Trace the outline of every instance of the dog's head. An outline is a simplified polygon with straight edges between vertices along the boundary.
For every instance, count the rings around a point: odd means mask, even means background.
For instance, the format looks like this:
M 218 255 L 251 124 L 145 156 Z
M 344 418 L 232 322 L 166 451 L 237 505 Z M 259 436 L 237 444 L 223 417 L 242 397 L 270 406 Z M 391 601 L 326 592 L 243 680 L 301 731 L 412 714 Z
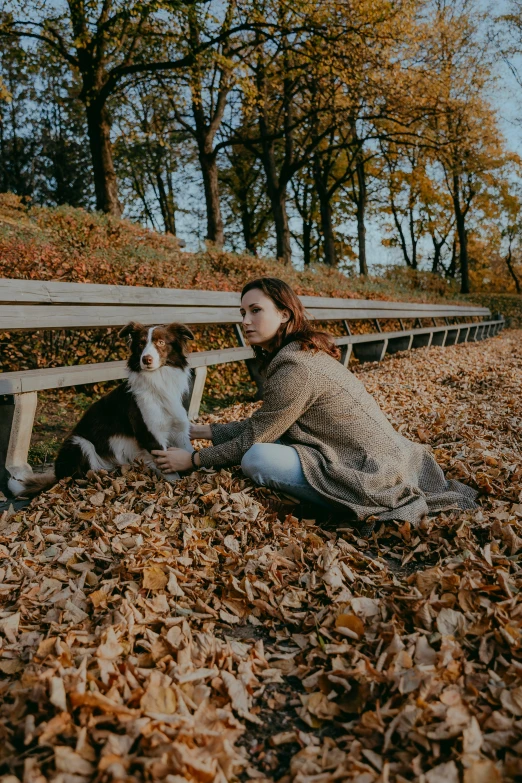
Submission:
M 135 322 L 130 322 L 120 332 L 120 337 L 128 337 L 130 349 L 128 364 L 129 369 L 136 372 L 144 371 L 149 372 L 154 371 L 164 366 L 176 367 L 184 370 L 187 364 L 188 342 L 195 338 L 189 328 L 182 324 L 174 323 L 149 327 Z

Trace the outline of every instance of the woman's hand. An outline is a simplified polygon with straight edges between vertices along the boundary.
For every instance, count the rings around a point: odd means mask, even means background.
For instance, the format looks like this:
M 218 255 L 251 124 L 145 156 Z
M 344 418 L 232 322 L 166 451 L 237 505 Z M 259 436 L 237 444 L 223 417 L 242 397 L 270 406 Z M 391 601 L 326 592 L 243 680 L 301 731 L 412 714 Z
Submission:
M 212 438 L 210 425 L 205 425 L 191 424 L 189 430 L 189 436 L 191 440 L 202 439 L 211 440 Z
M 159 450 L 153 450 L 151 453 L 154 459 L 156 466 L 164 473 L 182 472 L 193 469 L 191 453 L 183 449 L 170 447 L 167 451 Z M 195 455 L 195 463 L 199 466 L 199 455 Z

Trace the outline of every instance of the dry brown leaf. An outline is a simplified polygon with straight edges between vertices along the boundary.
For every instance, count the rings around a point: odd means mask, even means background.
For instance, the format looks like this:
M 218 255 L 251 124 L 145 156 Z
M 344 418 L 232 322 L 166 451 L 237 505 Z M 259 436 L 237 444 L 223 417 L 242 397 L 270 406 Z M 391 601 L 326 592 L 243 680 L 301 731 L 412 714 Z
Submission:
M 152 566 L 144 569 L 143 574 L 143 588 L 151 590 L 159 590 L 163 589 L 167 586 L 169 579 L 161 567 L 157 566 Z

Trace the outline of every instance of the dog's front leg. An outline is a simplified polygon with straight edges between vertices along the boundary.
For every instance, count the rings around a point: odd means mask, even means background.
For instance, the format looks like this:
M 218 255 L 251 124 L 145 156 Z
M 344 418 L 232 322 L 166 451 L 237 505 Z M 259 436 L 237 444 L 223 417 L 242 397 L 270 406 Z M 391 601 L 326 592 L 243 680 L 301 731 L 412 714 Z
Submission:
M 151 453 L 147 449 L 142 449 L 135 458 L 140 460 L 150 469 L 160 477 L 165 479 L 170 483 L 175 483 L 181 478 L 179 473 L 175 472 L 169 473 L 163 473 L 157 466 Z M 160 445 L 154 447 L 154 450 L 166 450 Z
M 144 421 L 139 407 L 135 405 L 132 411 L 131 421 L 133 425 L 134 432 L 141 449 L 138 457 L 142 459 L 146 466 L 153 470 L 155 473 L 171 483 L 174 483 L 180 479 L 179 473 L 175 472 L 164 474 L 157 466 L 151 452 L 157 450 L 166 450 L 168 443 L 160 443 L 156 437 L 151 433 Z
M 189 437 L 188 431 L 183 431 L 181 432 L 173 432 L 170 437 L 170 441 L 172 446 L 183 449 L 191 453 L 194 451 L 191 441 Z

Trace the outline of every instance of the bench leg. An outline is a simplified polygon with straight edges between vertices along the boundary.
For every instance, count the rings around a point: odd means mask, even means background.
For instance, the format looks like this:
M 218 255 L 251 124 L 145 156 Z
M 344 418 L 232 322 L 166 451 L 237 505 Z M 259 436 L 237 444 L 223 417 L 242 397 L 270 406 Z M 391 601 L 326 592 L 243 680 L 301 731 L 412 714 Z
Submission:
M 453 329 L 449 329 L 446 333 L 446 339 L 444 343 L 445 346 L 449 346 L 453 345 L 457 342 L 459 330 L 458 329 L 454 330 Z
M 431 345 L 434 346 L 443 346 L 445 343 L 446 337 L 446 333 L 445 331 L 441 331 L 439 332 L 435 332 L 432 334 L 432 338 Z
M 412 345 L 413 339 L 413 335 L 408 335 L 401 337 L 391 338 L 388 340 L 387 353 L 389 354 L 393 354 L 400 351 L 406 351 L 410 349 Z
M 432 337 L 432 332 L 427 333 L 415 334 L 413 336 L 411 348 L 429 347 L 431 343 Z
M 355 343 L 353 346 L 354 355 L 361 363 L 366 362 L 381 362 L 386 352 L 388 344 L 388 340 L 386 339 L 381 341 L 375 341 L 364 343 Z
M 200 408 L 207 375 L 207 366 L 202 366 L 194 368 L 194 378 L 188 411 L 188 417 L 190 421 L 194 421 L 199 415 Z
M 344 367 L 348 367 L 352 351 L 352 345 L 348 344 L 341 346 L 341 355 L 340 362 Z
M 23 468 L 26 470 L 31 470 L 27 462 L 33 426 L 37 404 L 37 392 L 29 392 L 14 395 L 14 408 L 10 433 L 6 456 L 6 468 L 11 471 L 11 468 Z
M 256 400 L 263 400 L 263 394 L 264 374 L 261 372 L 259 360 L 255 359 L 246 359 L 246 364 L 252 381 L 256 384 L 257 389 Z M 240 324 L 234 324 L 236 335 L 241 346 L 247 346 Z

